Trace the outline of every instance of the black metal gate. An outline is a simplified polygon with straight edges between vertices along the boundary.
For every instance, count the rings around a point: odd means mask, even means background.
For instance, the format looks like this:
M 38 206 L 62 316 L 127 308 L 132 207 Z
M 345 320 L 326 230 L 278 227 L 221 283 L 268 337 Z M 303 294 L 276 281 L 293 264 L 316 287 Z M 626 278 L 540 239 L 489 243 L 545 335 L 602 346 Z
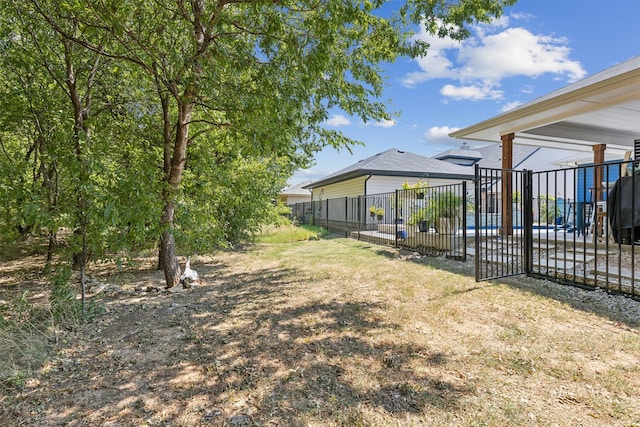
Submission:
M 475 237 L 475 272 L 477 281 L 494 279 L 528 273 L 531 269 L 531 251 L 526 249 L 532 244 L 532 225 L 531 204 L 522 202 L 531 199 L 531 171 L 482 168 L 476 166 L 475 177 L 475 220 L 473 225 Z
M 603 289 L 608 292 L 624 294 L 640 300 L 640 249 L 640 185 L 640 170 L 635 161 L 620 161 L 535 172 L 524 170 L 506 170 L 475 167 L 475 216 L 473 225 L 475 241 L 475 268 L 477 281 L 493 279 L 521 274 L 589 289 Z

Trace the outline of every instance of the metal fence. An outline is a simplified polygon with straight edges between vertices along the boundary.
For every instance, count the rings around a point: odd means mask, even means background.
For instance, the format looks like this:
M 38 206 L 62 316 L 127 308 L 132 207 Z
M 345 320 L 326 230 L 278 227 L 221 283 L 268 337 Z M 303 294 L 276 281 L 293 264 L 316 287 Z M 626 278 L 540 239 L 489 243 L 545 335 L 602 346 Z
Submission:
M 599 288 L 640 299 L 640 250 L 640 176 L 634 167 L 634 162 L 628 161 L 536 172 L 477 168 L 475 184 L 476 251 L 476 278 L 480 280 L 522 274 L 592 289 Z
M 401 189 L 394 192 L 363 196 L 338 198 L 290 205 L 293 217 L 302 223 L 311 223 L 325 228 L 332 232 L 345 234 L 345 236 L 380 244 L 400 247 L 428 255 L 441 256 L 462 260 L 466 260 L 467 234 L 467 214 L 468 198 L 466 181 L 459 184 Z
M 599 288 L 640 299 L 640 174 L 637 161 L 625 161 L 537 172 L 481 168 L 477 167 L 472 194 L 468 194 L 466 183 L 433 187 L 404 189 L 389 193 L 324 200 L 292 205 L 292 213 L 301 223 L 311 223 L 347 236 L 376 243 L 400 247 L 426 254 L 466 260 L 467 254 L 474 255 L 476 280 L 484 280 L 523 274 L 590 289 Z

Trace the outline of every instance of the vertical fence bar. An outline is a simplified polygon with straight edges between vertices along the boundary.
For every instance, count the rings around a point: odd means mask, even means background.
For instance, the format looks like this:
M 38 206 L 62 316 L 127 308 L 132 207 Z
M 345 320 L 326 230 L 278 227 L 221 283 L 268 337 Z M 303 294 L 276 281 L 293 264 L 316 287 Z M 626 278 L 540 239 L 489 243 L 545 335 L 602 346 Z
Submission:
M 326 218 L 326 227 L 328 231 L 330 229 L 329 220 L 329 199 L 326 199 L 326 208 L 325 212 Z
M 573 171 L 573 178 L 574 186 L 573 190 L 574 195 L 573 210 L 573 221 L 574 235 L 572 241 L 572 251 L 574 255 L 574 262 L 577 266 L 577 257 L 576 255 L 577 241 L 580 235 L 580 226 L 578 218 L 578 210 L 580 205 L 579 201 L 578 186 L 578 170 L 576 167 Z M 576 267 L 574 264 L 573 284 L 576 284 L 577 280 L 577 274 Z
M 523 192 L 522 196 L 523 221 L 523 236 L 524 258 L 524 271 L 529 277 L 533 272 L 533 184 L 533 175 L 531 170 L 525 170 L 523 176 Z
M 349 228 L 348 223 L 348 218 L 349 208 L 348 210 L 349 204 L 349 198 L 347 197 L 345 197 L 345 202 L 344 209 L 345 207 L 344 220 L 344 225 L 345 237 L 348 237 L 348 232 Z
M 587 206 L 590 206 L 590 199 L 588 205 L 587 200 L 587 190 L 588 186 L 587 179 L 587 168 L 583 167 L 581 170 L 583 178 L 582 179 L 582 185 L 580 189 L 582 193 L 582 248 L 586 247 L 587 239 L 587 234 L 590 228 L 590 223 L 587 223 L 587 219 L 589 215 L 587 211 Z M 582 276 L 582 282 L 586 283 L 587 272 L 586 269 L 583 269 Z M 586 251 L 583 251 L 583 258 L 582 262 L 586 264 Z M 596 279 L 597 282 L 597 276 Z
M 636 282 L 635 257 L 635 248 L 636 242 L 640 237 L 636 235 L 637 228 L 635 223 L 640 222 L 637 217 L 638 213 L 633 208 L 632 210 L 631 226 L 632 225 L 629 238 L 631 247 L 630 260 L 631 258 L 631 288 L 630 290 L 632 295 L 637 295 L 635 287 Z M 637 202 L 636 197 L 636 181 L 635 162 L 631 162 L 631 179 L 632 197 L 631 204 L 635 207 Z M 634 160 L 638 160 L 637 155 Z M 637 147 L 640 144 L 636 144 Z
M 467 260 L 467 200 L 467 182 L 463 180 L 462 185 L 462 191 L 463 203 L 462 210 L 463 208 L 462 219 L 462 260 L 465 261 Z
M 359 196 L 358 199 L 358 238 L 360 235 L 360 230 L 362 230 L 363 226 L 363 219 L 365 224 L 366 224 L 366 220 L 365 211 L 364 207 L 366 207 L 366 196 Z M 365 202 L 363 208 L 363 198 Z
M 397 247 L 399 246 L 398 223 L 399 212 L 398 209 L 398 202 L 399 190 L 396 189 L 394 195 L 395 193 L 395 196 L 393 202 L 394 206 L 393 209 L 394 213 L 393 218 L 394 224 L 395 246 Z
M 479 282 L 481 278 L 481 272 L 480 270 L 481 266 L 480 259 L 481 255 L 480 248 L 481 231 L 482 227 L 481 221 L 482 203 L 481 191 L 482 187 L 482 182 L 481 171 L 478 165 L 475 165 L 474 180 L 475 204 L 475 226 L 474 231 L 475 235 L 474 240 L 474 244 L 475 254 L 474 259 L 475 269 L 475 278 L 476 282 Z

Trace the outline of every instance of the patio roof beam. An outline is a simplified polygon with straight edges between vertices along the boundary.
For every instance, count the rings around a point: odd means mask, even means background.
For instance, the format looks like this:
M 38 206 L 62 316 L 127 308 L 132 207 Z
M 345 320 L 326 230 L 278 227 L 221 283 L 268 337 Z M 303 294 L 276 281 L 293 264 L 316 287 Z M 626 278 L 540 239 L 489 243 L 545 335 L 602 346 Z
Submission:
M 520 145 L 524 145 L 549 148 L 570 150 L 575 151 L 593 152 L 593 146 L 599 144 L 592 142 L 566 138 L 540 136 L 523 132 L 516 133 L 515 142 Z M 625 152 L 631 148 L 627 146 L 614 144 L 606 142 L 608 154 L 623 156 Z

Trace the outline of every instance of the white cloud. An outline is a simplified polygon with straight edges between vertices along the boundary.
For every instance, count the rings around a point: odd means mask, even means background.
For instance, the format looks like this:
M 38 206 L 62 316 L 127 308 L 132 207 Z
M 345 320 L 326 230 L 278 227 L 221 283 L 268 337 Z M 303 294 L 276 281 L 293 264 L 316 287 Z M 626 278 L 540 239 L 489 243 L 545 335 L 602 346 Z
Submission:
M 515 101 L 505 104 L 500 110 L 500 112 L 504 112 L 509 111 L 518 107 L 523 104 L 523 103 L 519 101 Z
M 344 116 L 339 114 L 334 114 L 336 115 L 332 115 L 330 119 L 326 120 L 325 125 L 336 127 L 349 125 L 352 123 L 351 122 L 348 118 Z
M 424 25 L 416 37 L 430 44 L 427 56 L 415 59 L 421 70 L 407 74 L 403 80 L 405 86 L 411 87 L 425 81 L 436 79 L 451 79 L 461 83 L 457 86 L 449 84 L 442 88 L 441 93 L 454 99 L 502 99 L 503 93 L 495 88 L 500 87 L 502 80 L 510 77 L 523 76 L 534 78 L 544 74 L 549 74 L 572 82 L 582 78 L 587 74 L 580 63 L 570 59 L 571 50 L 567 47 L 568 39 L 546 35 L 534 34 L 522 27 L 508 27 L 510 20 L 507 16 L 488 25 L 479 25 L 471 28 L 476 34 L 460 43 L 451 39 L 442 39 L 428 33 Z M 511 16 L 515 19 L 531 18 L 529 16 Z
M 384 120 L 377 122 L 373 123 L 373 126 L 379 127 L 388 128 L 392 127 L 396 125 L 396 121 L 392 119 L 388 120 Z
M 536 17 L 535 16 L 535 15 L 528 13 L 513 13 L 510 15 L 512 19 L 523 20 L 528 21 Z
M 521 90 L 522 93 L 526 94 L 530 94 L 534 92 L 534 89 L 532 85 L 525 85 Z
M 463 79 L 487 79 L 498 82 L 503 78 L 515 76 L 523 76 L 536 77 L 542 74 L 549 73 L 567 77 L 570 82 L 582 78 L 586 74 L 579 62 L 568 60 L 570 49 L 563 45 L 567 43 L 566 39 L 547 36 L 534 35 L 524 28 L 509 28 L 497 34 L 485 37 L 480 46 L 460 49 L 458 60 L 464 64 L 460 74 Z
M 456 131 L 460 129 L 460 128 L 444 126 L 440 127 L 435 126 L 427 130 L 424 135 L 424 138 L 429 141 L 436 141 L 434 142 L 450 139 L 449 134 Z
M 456 78 L 457 74 L 453 62 L 447 58 L 446 53 L 450 50 L 456 50 L 461 48 L 460 42 L 450 39 L 443 39 L 435 37 L 429 37 L 426 33 L 423 27 L 418 38 L 428 42 L 430 46 L 426 56 L 417 58 L 416 61 L 421 69 L 419 72 L 413 72 L 406 75 L 402 82 L 406 86 L 411 87 L 421 82 L 433 79 L 442 78 Z
M 476 32 L 478 38 L 482 38 L 488 33 L 493 33 L 499 30 L 504 28 L 508 28 L 511 22 L 509 16 L 504 15 L 499 18 L 494 20 L 489 23 L 484 23 L 478 24 L 473 27 Z
M 502 99 L 503 95 L 502 91 L 492 89 L 491 86 L 487 86 L 483 87 L 479 86 L 456 86 L 448 84 L 448 85 L 443 86 L 440 92 L 444 96 L 452 98 L 456 100 L 465 100 L 463 99 L 472 100 L 495 99 Z

